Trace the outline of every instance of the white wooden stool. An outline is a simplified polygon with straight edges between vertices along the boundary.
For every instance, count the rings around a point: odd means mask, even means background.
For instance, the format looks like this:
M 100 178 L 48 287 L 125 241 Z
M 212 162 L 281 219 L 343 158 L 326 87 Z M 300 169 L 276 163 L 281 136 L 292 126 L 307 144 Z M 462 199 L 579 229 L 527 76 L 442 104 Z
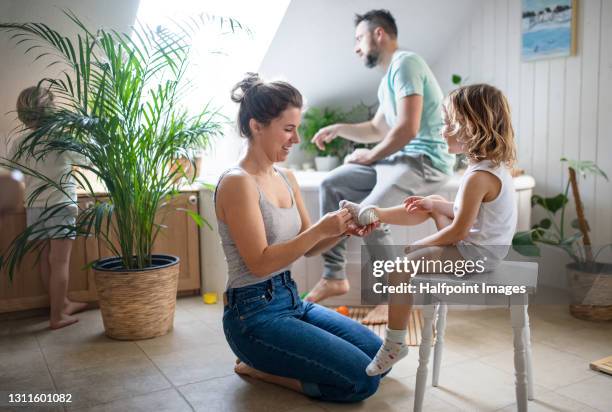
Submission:
M 531 354 L 530 330 L 527 310 L 528 306 L 528 295 L 534 292 L 537 286 L 538 268 L 537 263 L 529 262 L 502 262 L 496 270 L 488 273 L 469 275 L 464 278 L 446 275 L 420 275 L 413 278 L 411 283 L 416 285 L 419 291 L 419 284 L 439 285 L 444 284 L 449 286 L 483 284 L 489 286 L 525 286 L 525 293 L 509 295 L 497 294 L 462 295 L 456 294 L 447 295 L 436 293 L 417 295 L 416 299 L 422 298 L 422 312 L 424 320 L 421 343 L 419 350 L 419 364 L 416 377 L 414 412 L 421 412 L 425 393 L 428 367 L 433 338 L 433 326 L 435 317 L 436 337 L 433 365 L 432 386 L 438 386 L 446 325 L 447 303 L 499 305 L 507 305 L 510 311 L 513 333 L 515 378 L 517 408 L 519 412 L 527 411 L 527 400 L 533 400 L 533 380 Z

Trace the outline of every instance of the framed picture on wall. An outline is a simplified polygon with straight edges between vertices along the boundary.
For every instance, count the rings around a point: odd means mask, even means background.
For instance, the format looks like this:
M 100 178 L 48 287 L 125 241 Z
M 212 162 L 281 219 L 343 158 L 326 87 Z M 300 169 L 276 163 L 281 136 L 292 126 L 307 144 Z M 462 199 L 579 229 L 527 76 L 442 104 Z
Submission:
M 527 61 L 575 55 L 576 51 L 577 0 L 522 0 L 522 28 L 521 32 L 522 40 L 522 60 Z

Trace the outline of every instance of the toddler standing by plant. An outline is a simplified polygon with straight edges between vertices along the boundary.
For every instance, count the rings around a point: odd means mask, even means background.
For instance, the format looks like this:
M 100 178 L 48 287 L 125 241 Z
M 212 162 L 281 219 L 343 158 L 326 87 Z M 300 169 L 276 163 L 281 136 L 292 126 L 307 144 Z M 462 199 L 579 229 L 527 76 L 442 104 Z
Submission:
M 25 179 L 26 216 L 28 229 L 28 240 L 42 242 L 40 260 L 40 266 L 42 282 L 49 294 L 50 306 L 50 329 L 58 329 L 79 321 L 73 314 L 86 308 L 87 303 L 70 301 L 67 296 L 70 257 L 75 235 L 75 227 L 77 212 L 76 186 L 71 176 L 71 169 L 77 161 L 72 153 L 64 152 L 40 153 L 23 150 L 22 145 L 29 135 L 37 130 L 45 118 L 54 107 L 54 96 L 50 91 L 39 87 L 29 87 L 21 92 L 17 101 L 17 114 L 24 127 L 22 135 L 14 142 L 11 152 L 12 160 L 16 166 L 24 171 Z
M 461 182 L 455 201 L 451 202 L 438 195 L 423 197 L 413 196 L 405 199 L 404 204 L 392 208 L 365 207 L 360 209 L 359 205 L 342 202 L 341 206 L 349 208 L 360 224 L 369 224 L 378 221 L 385 223 L 403 225 L 417 225 L 431 218 L 435 222 L 438 232 L 416 242 L 414 247 L 407 248 L 409 260 L 485 260 L 487 269 L 493 269 L 507 254 L 516 228 L 517 214 L 514 188 L 510 169 L 515 159 L 514 135 L 508 102 L 502 92 L 490 85 L 479 84 L 457 88 L 449 95 L 443 108 L 444 126 L 442 134 L 447 141 L 451 153 L 465 153 L 470 162 Z M 407 325 L 412 303 L 411 295 L 403 298 L 391 297 L 389 304 L 389 320 L 385 341 L 374 359 L 366 369 L 369 376 L 385 373 L 396 362 L 407 355 L 408 348 L 405 342 Z M 390 284 L 398 281 L 399 274 L 390 274 Z

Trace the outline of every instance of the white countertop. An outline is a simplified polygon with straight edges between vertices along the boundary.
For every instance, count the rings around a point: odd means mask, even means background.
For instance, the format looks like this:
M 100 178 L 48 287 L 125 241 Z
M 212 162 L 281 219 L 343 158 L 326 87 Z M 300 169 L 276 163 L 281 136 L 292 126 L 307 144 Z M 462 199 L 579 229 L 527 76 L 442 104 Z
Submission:
M 329 172 L 307 171 L 294 171 L 297 181 L 302 191 L 314 191 L 318 190 L 322 181 Z M 515 189 L 516 191 L 525 190 L 529 190 L 535 188 L 535 182 L 534 178 L 528 175 L 521 175 L 513 178 Z M 455 174 L 441 189 L 442 192 L 456 192 L 458 189 L 462 174 Z M 217 179 L 219 178 L 212 176 L 203 176 L 196 182 L 206 185 L 216 185 Z

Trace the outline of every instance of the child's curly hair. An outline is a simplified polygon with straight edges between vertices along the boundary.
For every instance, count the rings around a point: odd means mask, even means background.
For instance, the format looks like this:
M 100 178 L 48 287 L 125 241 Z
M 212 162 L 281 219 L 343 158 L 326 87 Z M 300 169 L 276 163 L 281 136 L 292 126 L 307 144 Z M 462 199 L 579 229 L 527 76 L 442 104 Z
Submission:
M 452 126 L 451 135 L 457 135 L 458 140 L 466 146 L 466 154 L 469 159 L 476 162 L 489 159 L 496 167 L 503 163 L 509 167 L 513 165 L 516 159 L 514 136 L 509 105 L 507 99 L 499 89 L 487 84 L 476 84 L 458 88 L 450 93 L 447 99 L 446 114 L 449 122 Z
M 17 113 L 19 119 L 27 128 L 34 128 L 39 126 L 39 123 L 48 111 L 54 104 L 54 96 L 50 90 L 41 87 L 34 86 L 23 89 L 18 97 L 16 105 Z

